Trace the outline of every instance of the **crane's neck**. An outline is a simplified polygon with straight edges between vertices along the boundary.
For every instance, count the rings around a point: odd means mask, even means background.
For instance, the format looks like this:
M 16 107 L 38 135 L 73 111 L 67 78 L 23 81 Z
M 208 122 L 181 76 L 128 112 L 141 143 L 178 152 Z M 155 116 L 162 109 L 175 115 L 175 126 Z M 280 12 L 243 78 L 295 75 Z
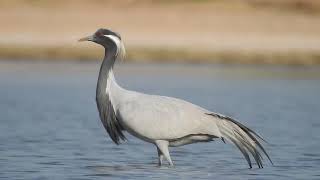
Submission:
M 116 83 L 113 72 L 113 67 L 117 58 L 116 55 L 116 49 L 105 49 L 105 56 L 101 66 L 98 79 L 96 92 L 97 98 L 99 97 L 103 99 L 106 99 L 106 95 L 110 95 L 111 86 L 115 86 L 120 88 L 120 86 Z
M 100 118 L 105 128 L 109 134 L 111 138 L 116 144 L 120 144 L 120 139 L 124 140 L 125 138 L 122 132 L 123 128 L 119 122 L 116 113 L 117 112 L 116 108 L 118 100 L 121 95 L 124 91 L 116 82 L 114 78 L 113 71 L 113 67 L 115 62 L 117 58 L 117 51 L 112 49 L 108 49 L 106 48 L 105 52 L 105 56 L 100 69 L 97 85 L 96 94 L 96 100 Z

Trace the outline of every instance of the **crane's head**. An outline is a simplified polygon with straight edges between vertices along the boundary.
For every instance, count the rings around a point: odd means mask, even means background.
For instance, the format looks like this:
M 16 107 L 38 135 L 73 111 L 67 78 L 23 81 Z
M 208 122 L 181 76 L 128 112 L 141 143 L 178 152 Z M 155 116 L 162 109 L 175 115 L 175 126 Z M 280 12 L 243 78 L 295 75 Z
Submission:
M 119 34 L 108 29 L 105 29 L 101 28 L 97 30 L 93 35 L 89 36 L 79 39 L 79 41 L 91 41 L 101 45 L 105 48 L 108 49 L 115 49 L 116 51 L 116 55 L 118 58 L 119 54 L 121 58 L 124 58 L 125 54 L 125 50 L 124 45 Z

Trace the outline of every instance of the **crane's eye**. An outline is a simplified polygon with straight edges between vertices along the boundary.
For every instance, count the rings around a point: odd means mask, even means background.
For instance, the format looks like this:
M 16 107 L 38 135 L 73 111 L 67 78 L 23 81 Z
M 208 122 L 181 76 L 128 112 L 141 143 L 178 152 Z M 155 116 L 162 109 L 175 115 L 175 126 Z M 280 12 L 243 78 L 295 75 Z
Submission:
M 104 34 L 101 32 L 99 31 L 94 34 L 98 37 L 102 37 Z

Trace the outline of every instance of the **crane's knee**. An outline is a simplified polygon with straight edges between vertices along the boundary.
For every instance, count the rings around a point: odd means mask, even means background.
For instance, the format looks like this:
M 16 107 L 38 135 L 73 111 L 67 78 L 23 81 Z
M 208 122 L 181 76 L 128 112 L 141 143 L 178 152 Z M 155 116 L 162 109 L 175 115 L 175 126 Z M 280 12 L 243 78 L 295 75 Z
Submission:
M 174 165 L 171 159 L 168 147 L 169 146 L 169 142 L 165 140 L 156 140 L 155 143 L 156 145 L 163 155 L 167 160 L 169 162 L 170 166 L 173 166 Z

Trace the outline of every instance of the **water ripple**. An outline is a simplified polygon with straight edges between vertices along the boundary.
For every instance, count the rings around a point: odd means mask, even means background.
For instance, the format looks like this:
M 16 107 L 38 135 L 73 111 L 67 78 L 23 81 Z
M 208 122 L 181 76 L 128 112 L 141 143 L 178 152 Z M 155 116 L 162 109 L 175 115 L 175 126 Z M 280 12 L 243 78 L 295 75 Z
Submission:
M 171 154 L 176 166 L 172 168 L 167 165 L 161 167 L 157 166 L 157 154 L 154 145 L 142 142 L 128 135 L 129 142 L 119 146 L 114 145 L 103 128 L 98 116 L 94 99 L 95 88 L 98 64 L 78 64 L 68 65 L 56 74 L 53 70 L 62 66 L 53 63 L 41 65 L 50 70 L 50 74 L 44 71 L 31 73 L 18 73 L 9 71 L 1 72 L 0 81 L 0 179 L 138 179 L 267 179 L 320 179 L 320 156 L 319 152 L 320 146 L 319 120 L 318 115 L 320 108 L 319 96 L 320 86 L 319 77 L 309 78 L 285 78 L 295 73 L 298 69 L 284 68 L 276 72 L 284 74 L 279 78 L 273 76 L 260 78 L 259 73 L 264 74 L 266 70 L 271 74 L 276 70 L 261 68 L 253 69 L 243 68 L 244 73 L 248 71 L 255 72 L 256 77 L 245 76 L 232 78 L 233 67 L 192 66 L 176 65 L 172 66 L 160 65 L 127 65 L 120 71 L 119 84 L 134 90 L 171 96 L 182 98 L 214 111 L 226 113 L 236 117 L 267 139 L 270 144 L 264 144 L 275 165 L 265 164 L 265 168 L 261 169 L 256 168 L 250 169 L 237 149 L 229 143 L 224 144 L 220 141 L 208 143 L 202 143 L 171 149 Z M 82 69 L 93 69 L 90 73 L 81 74 Z M 145 76 L 150 72 L 145 69 L 152 68 L 152 75 Z M 179 75 L 177 69 L 182 70 L 184 75 Z M 237 72 L 241 72 L 241 67 L 236 67 Z M 309 70 L 305 68 L 300 74 Z

